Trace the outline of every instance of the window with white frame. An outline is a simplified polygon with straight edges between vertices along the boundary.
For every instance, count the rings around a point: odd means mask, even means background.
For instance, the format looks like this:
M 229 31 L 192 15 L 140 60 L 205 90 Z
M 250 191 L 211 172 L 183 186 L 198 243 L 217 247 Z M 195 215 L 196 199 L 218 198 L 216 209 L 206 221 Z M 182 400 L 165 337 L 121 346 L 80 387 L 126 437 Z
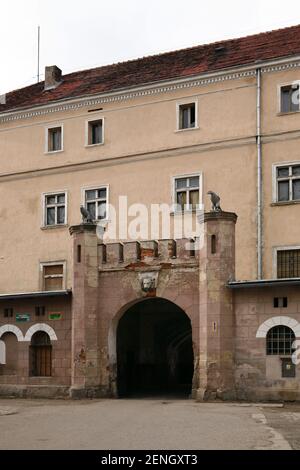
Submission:
M 89 189 L 85 189 L 85 207 L 89 212 L 93 220 L 97 221 L 98 220 L 103 220 L 107 218 L 107 207 L 108 191 L 107 187 L 99 187 L 101 188 Z
M 200 175 L 194 175 L 192 176 L 176 177 L 174 182 L 175 188 L 175 199 L 176 211 L 197 210 L 199 209 L 200 197 Z
M 292 83 L 294 84 L 285 85 L 280 87 L 280 109 L 281 113 L 288 113 L 292 112 L 299 111 L 299 83 Z
M 56 291 L 63 290 L 65 285 L 65 263 L 44 263 L 41 265 L 42 271 L 42 287 L 43 291 Z
M 277 166 L 276 168 L 276 182 L 277 202 L 300 201 L 300 164 L 295 164 L 291 165 Z
M 47 129 L 46 136 L 46 151 L 49 152 L 58 152 L 62 150 L 63 148 L 63 131 L 62 126 L 58 126 L 56 127 L 51 127 Z
M 191 129 L 196 127 L 196 104 L 197 103 L 193 102 L 191 103 L 179 104 L 178 107 L 178 129 L 181 130 L 187 129 Z
M 44 195 L 44 225 L 45 227 L 62 225 L 66 224 L 66 192 L 61 193 L 49 194 Z
M 103 119 L 99 119 L 95 120 L 92 120 L 87 122 L 87 136 L 86 145 L 90 146 L 94 145 L 98 145 L 102 144 L 104 139 L 103 140 L 104 135 L 103 130 L 104 126 L 103 125 Z

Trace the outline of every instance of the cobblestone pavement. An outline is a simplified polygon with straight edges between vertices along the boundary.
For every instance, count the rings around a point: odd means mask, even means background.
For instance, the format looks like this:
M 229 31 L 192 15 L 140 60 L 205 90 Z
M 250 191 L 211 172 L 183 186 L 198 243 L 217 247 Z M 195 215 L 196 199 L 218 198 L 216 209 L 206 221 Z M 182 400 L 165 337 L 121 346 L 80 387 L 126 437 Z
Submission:
M 198 449 L 300 449 L 300 406 L 271 407 L 258 405 L 213 403 L 199 404 L 191 400 L 161 399 L 107 400 L 81 401 L 0 399 L 0 449 L 106 449 L 110 450 L 123 449 L 154 449 L 163 450 Z

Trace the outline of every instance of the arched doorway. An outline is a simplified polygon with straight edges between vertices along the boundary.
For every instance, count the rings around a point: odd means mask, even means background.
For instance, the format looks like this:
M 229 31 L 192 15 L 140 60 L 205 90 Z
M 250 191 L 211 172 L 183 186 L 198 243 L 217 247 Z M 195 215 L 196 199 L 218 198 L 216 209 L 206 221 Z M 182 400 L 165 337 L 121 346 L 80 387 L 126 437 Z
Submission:
M 46 332 L 40 331 L 35 332 L 31 338 L 30 353 L 30 375 L 34 377 L 51 377 L 52 373 L 52 348 L 51 341 L 49 336 Z
M 4 350 L 5 348 L 5 363 L 0 367 L 1 375 L 17 375 L 18 367 L 18 339 L 15 334 L 10 332 L 7 332 L 2 335 L 1 339 L 5 345 Z
M 157 298 L 149 298 L 135 304 L 125 312 L 118 323 L 117 332 L 117 377 L 118 397 L 124 397 L 141 395 L 174 394 L 180 394 L 188 396 L 191 392 L 194 366 L 191 321 L 182 309 L 168 300 Z

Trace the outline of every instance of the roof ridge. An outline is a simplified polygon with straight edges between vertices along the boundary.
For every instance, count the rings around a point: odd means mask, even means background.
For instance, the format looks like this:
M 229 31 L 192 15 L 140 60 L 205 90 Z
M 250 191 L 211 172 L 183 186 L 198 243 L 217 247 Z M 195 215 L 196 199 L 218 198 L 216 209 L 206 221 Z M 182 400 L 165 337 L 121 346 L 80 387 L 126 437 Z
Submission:
M 234 37 L 227 39 L 219 40 L 188 47 L 184 47 L 177 49 L 151 54 L 130 59 L 122 61 L 114 62 L 109 63 L 94 67 L 86 68 L 74 71 L 63 75 L 63 77 L 69 77 L 74 74 L 87 72 L 107 67 L 110 67 L 128 64 L 135 62 L 141 61 L 147 59 L 152 59 L 158 57 L 174 54 L 186 51 L 186 52 L 194 50 L 200 48 L 208 47 L 208 48 L 213 46 L 240 40 L 245 39 L 271 34 L 275 32 L 278 33 L 291 29 L 295 28 L 300 27 L 300 24 L 296 24 L 298 25 L 289 26 L 277 29 L 270 30 L 244 36 Z

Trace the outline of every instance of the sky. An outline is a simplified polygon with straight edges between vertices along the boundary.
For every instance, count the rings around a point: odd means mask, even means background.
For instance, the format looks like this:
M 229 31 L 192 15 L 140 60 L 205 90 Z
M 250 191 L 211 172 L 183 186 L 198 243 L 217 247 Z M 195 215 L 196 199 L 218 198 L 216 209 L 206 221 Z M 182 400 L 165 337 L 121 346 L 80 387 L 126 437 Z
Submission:
M 146 0 L 0 0 L 0 94 L 37 82 L 37 27 L 41 26 L 41 43 L 40 62 L 41 80 L 46 65 L 57 65 L 66 73 L 190 46 L 222 40 L 297 24 L 300 24 L 299 0 L 289 0 L 288 8 L 284 8 L 284 2 L 280 0 L 252 0 L 248 2 L 239 0 Z

